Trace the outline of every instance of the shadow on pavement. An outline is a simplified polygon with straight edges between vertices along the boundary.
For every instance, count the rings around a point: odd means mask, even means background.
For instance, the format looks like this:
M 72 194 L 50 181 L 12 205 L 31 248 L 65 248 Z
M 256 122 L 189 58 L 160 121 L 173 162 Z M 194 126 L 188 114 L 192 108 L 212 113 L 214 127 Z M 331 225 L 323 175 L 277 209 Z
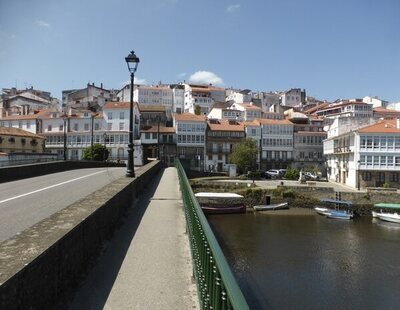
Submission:
M 126 215 L 121 221 L 120 227 L 116 230 L 112 238 L 105 244 L 102 252 L 94 263 L 92 268 L 89 272 L 76 292 L 68 307 L 70 309 L 103 309 L 108 297 L 110 293 L 134 236 L 145 212 L 150 202 L 150 200 L 153 196 L 164 172 L 164 168 L 156 176 L 141 194 L 141 195 L 135 202 L 134 207 L 130 209 Z

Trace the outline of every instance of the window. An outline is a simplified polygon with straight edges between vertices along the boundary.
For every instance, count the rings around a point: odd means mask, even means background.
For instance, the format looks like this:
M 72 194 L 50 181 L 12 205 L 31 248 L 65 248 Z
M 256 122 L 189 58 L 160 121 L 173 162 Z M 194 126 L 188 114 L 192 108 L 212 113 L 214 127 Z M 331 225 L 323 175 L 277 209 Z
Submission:
M 19 121 L 18 124 L 18 128 L 22 128 L 22 121 Z
M 208 155 L 208 160 L 212 160 L 213 156 L 212 155 Z
M 400 167 L 400 156 L 395 156 L 395 165 L 396 167 Z
M 386 166 L 386 156 L 381 156 L 380 161 L 381 166 Z
M 89 131 L 89 125 L 90 124 L 86 123 L 84 125 L 84 131 Z
M 362 179 L 365 181 L 370 181 L 371 179 L 371 172 L 365 171 L 363 171 L 362 174 Z
M 63 131 L 63 124 L 62 124 L 60 125 L 59 126 L 59 131 Z
M 112 130 L 112 123 L 107 123 L 107 130 L 110 130 L 108 131 Z
M 27 128 L 31 128 L 31 124 L 30 121 L 27 121 Z M 3 126 L 2 124 L 1 126 Z
M 368 166 L 372 166 L 372 156 L 367 156 L 367 164 Z
M 393 156 L 387 156 L 387 162 L 388 166 L 393 166 Z
M 47 130 L 48 131 L 52 131 L 52 125 L 48 125 Z
M 114 119 L 113 118 L 112 112 L 107 112 L 107 118 L 110 120 Z
M 124 118 L 124 112 L 120 112 L 120 119 L 123 120 Z
M 373 162 L 374 166 L 379 166 L 379 156 L 373 156 Z
M 150 134 L 151 133 L 147 132 L 145 134 L 145 139 L 150 139 Z
M 152 133 L 152 139 L 157 139 L 157 133 Z
M 120 122 L 119 125 L 119 130 L 124 130 L 124 122 Z
M 78 127 L 79 129 L 78 124 L 79 123 L 75 123 L 74 126 L 74 131 L 78 131 Z
M 99 130 L 99 123 L 95 123 L 95 130 Z
M 390 172 L 389 178 L 389 182 L 399 182 L 399 174 L 396 172 L 392 172 L 391 174 Z

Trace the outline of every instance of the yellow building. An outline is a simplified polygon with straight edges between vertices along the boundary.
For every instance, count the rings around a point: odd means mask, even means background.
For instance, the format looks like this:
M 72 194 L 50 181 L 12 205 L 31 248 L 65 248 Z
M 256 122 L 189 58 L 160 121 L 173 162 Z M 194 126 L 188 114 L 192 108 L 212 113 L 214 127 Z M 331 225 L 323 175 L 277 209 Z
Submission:
M 13 153 L 17 152 L 28 153 L 43 153 L 45 145 L 45 137 L 36 134 L 17 128 L 0 127 L 0 152 L 7 153 Z

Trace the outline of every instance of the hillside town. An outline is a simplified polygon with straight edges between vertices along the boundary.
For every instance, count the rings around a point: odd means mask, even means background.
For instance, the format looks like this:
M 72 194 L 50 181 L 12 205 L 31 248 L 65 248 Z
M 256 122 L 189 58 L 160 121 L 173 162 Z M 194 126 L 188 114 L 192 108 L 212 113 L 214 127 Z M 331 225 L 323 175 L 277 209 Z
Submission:
M 185 81 L 177 84 L 135 85 L 133 91 L 133 110 L 134 166 L 141 166 L 153 159 L 159 159 L 170 167 L 176 158 L 193 170 L 208 172 L 230 172 L 233 166 L 228 157 L 235 145 L 247 138 L 253 139 L 259 148 L 256 162 L 258 170 L 295 168 L 301 170 L 310 166 L 328 179 L 356 189 L 387 186 L 400 188 L 400 103 L 393 103 L 374 97 L 340 99 L 330 102 L 307 96 L 305 89 L 296 88 L 283 91 L 255 92 L 249 89 L 238 89 L 217 87 L 210 84 L 192 84 Z M 0 100 L 0 163 L 15 160 L 53 159 L 80 160 L 84 149 L 94 144 L 103 144 L 109 151 L 108 161 L 127 161 L 128 150 L 130 99 L 130 83 L 121 89 L 107 89 L 101 84 L 88 83 L 83 89 L 62 90 L 62 99 L 58 100 L 48 92 L 32 88 L 20 89 L 3 87 Z

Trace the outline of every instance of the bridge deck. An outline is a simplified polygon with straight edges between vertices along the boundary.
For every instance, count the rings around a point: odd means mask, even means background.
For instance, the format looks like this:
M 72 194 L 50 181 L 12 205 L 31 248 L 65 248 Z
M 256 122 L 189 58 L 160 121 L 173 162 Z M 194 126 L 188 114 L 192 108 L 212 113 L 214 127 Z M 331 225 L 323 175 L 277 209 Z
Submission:
M 130 213 L 126 218 L 122 227 L 117 231 L 72 301 L 71 309 L 198 309 L 198 302 L 195 284 L 192 280 L 192 266 L 188 239 L 185 230 L 185 220 L 177 174 L 175 167 L 170 167 L 161 172 L 160 176 L 149 185 L 146 192 L 141 194 L 140 202 Z

